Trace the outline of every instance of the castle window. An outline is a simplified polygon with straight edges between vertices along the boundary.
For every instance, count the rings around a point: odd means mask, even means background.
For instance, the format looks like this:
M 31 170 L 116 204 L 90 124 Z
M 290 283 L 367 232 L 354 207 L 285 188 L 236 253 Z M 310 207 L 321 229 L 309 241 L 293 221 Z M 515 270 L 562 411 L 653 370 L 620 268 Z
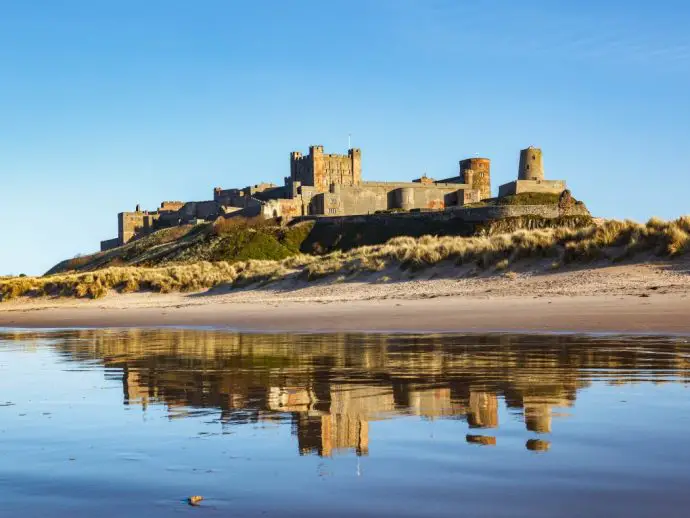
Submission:
M 530 165 L 528 163 L 526 166 L 527 171 L 528 170 L 530 169 Z
M 532 155 L 532 160 L 536 160 L 536 156 L 534 155 Z

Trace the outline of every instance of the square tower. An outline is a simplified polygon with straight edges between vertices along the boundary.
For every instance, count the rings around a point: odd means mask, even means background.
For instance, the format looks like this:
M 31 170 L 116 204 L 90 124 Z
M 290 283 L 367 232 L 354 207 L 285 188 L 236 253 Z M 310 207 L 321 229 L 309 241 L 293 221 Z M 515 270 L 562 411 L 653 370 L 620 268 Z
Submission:
M 362 184 L 361 173 L 361 150 L 355 148 L 349 149 L 347 155 L 331 154 L 325 154 L 323 146 L 316 145 L 309 148 L 309 154 L 304 156 L 299 152 L 292 152 L 290 158 L 290 181 L 299 182 L 304 186 L 313 186 L 316 192 L 324 193 L 329 192 L 331 185 L 343 185 L 350 186 Z

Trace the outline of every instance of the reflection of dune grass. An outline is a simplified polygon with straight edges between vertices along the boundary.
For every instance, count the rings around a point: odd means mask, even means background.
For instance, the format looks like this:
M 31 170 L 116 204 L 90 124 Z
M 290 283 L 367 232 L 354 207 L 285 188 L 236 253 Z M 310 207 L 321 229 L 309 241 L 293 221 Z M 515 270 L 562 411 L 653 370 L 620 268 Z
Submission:
M 652 253 L 662 257 L 678 256 L 690 251 L 690 215 L 668 222 L 653 218 L 644 224 L 627 221 L 608 221 L 600 225 L 579 229 L 558 228 L 516 232 L 485 237 L 397 237 L 382 245 L 360 247 L 346 252 L 337 251 L 323 256 L 296 255 L 282 260 L 254 260 L 235 262 L 203 262 L 154 268 L 134 267 L 114 267 L 87 273 L 59 274 L 36 278 L 28 277 L 0 279 L 0 299 L 5 300 L 26 295 L 70 296 L 100 298 L 112 289 L 122 292 L 153 291 L 165 293 L 175 291 L 197 291 L 225 283 L 242 286 L 257 282 L 271 282 L 294 274 L 306 279 L 314 279 L 336 274 L 344 275 L 383 270 L 387 267 L 422 268 L 446 261 L 483 268 L 497 267 L 504 270 L 520 259 L 550 257 L 555 266 L 599 259 L 618 261 L 627 259 L 641 253 Z

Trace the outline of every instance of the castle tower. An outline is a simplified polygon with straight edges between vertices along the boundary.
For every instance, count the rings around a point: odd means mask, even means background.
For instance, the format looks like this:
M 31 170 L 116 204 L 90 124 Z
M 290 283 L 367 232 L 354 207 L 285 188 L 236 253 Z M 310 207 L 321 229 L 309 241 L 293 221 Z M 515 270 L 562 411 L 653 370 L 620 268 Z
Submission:
M 316 192 L 324 193 L 329 192 L 330 186 L 334 184 L 349 186 L 362 184 L 361 159 L 361 150 L 356 148 L 349 149 L 347 155 L 331 154 L 326 154 L 322 145 L 309 146 L 309 154 L 305 156 L 298 152 L 292 152 L 290 156 L 290 178 L 289 183 L 294 184 L 298 182 L 303 186 L 313 187 Z
M 310 184 L 315 186 L 319 192 L 325 192 L 328 188 L 328 182 L 326 178 L 326 158 L 324 155 L 324 149 L 322 145 L 313 145 L 309 147 L 309 157 L 311 161 L 312 175 L 312 180 Z
M 520 155 L 518 176 L 518 180 L 544 180 L 542 153 L 541 149 L 530 146 L 526 149 L 521 150 Z
M 348 150 L 348 155 L 351 161 L 352 175 L 352 185 L 359 185 L 362 183 L 361 160 L 361 150 L 357 148 L 352 148 Z
M 490 162 L 490 159 L 484 158 L 470 158 L 459 161 L 459 165 L 460 169 L 459 174 L 463 182 L 469 184 L 472 189 L 478 189 L 481 194 L 481 199 L 491 198 Z M 465 172 L 470 170 L 474 172 L 466 175 Z
M 414 189 L 407 187 L 403 187 L 395 191 L 396 203 L 397 207 L 402 209 L 408 211 L 414 208 Z

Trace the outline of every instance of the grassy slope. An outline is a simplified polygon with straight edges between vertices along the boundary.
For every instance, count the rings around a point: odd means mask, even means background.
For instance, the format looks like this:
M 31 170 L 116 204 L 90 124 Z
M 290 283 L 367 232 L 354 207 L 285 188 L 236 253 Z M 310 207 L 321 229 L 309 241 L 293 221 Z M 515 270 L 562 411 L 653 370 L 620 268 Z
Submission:
M 259 224 L 238 220 L 227 226 L 207 224 L 193 226 L 183 226 L 159 230 L 116 249 L 80 257 L 64 261 L 53 267 L 46 275 L 50 275 L 72 271 L 83 272 L 112 267 L 127 266 L 153 267 L 177 263 L 189 263 L 203 261 L 241 261 L 250 259 L 279 260 L 299 253 L 301 245 L 314 224 L 310 222 L 285 228 L 267 224 Z

